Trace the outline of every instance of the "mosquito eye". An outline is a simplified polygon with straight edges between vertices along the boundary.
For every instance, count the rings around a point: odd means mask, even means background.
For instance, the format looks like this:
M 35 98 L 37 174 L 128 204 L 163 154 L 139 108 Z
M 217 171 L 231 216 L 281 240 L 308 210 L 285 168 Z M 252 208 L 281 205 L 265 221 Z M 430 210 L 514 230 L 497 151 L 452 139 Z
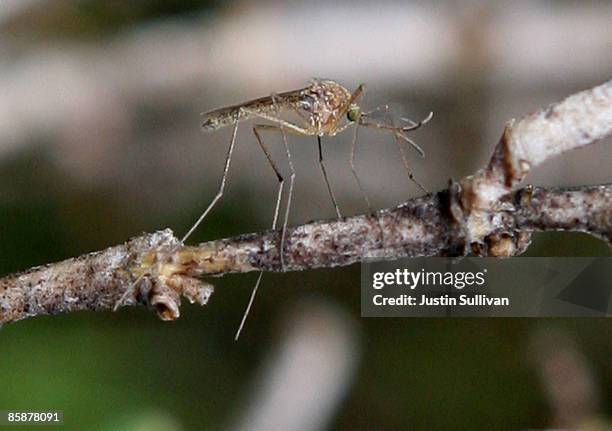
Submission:
M 357 107 L 353 107 L 349 109 L 347 113 L 347 117 L 350 122 L 354 122 L 357 121 L 359 114 L 359 108 Z

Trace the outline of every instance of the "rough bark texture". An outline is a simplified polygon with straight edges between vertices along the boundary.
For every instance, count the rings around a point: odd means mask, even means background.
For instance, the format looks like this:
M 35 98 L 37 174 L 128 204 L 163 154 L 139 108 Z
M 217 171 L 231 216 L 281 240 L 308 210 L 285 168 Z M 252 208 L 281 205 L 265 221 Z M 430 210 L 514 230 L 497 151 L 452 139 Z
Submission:
M 133 239 L 124 244 L 64 261 L 34 268 L 19 274 L 11 275 L 0 279 L 0 324 L 43 314 L 54 314 L 84 310 L 101 310 L 112 309 L 114 305 L 139 274 L 139 265 L 146 265 L 150 253 L 165 247 L 178 245 L 178 241 L 169 229 Z M 179 296 L 180 292 L 193 302 L 205 304 L 212 291 L 212 286 L 198 280 L 183 278 L 175 275 L 170 281 L 159 275 L 153 284 L 150 279 L 143 280 L 134 296 L 128 299 L 126 306 L 140 303 L 155 308 L 162 319 L 168 320 L 178 317 Z
M 391 259 L 420 256 L 515 256 L 527 249 L 532 231 L 560 230 L 586 232 L 612 243 L 612 185 L 564 189 L 526 188 L 516 191 L 516 187 L 529 171 L 546 160 L 568 150 L 589 144 L 612 134 L 612 80 L 600 86 L 576 94 L 557 104 L 549 106 L 507 126 L 487 166 L 473 175 L 449 184 L 448 189 L 411 200 L 395 208 L 382 210 L 371 216 L 358 216 L 332 221 L 318 221 L 289 229 L 284 247 L 284 268 L 279 257 L 281 232 L 269 231 L 177 248 L 179 241 L 169 229 L 133 239 L 125 244 L 65 261 L 36 268 L 0 279 L 0 324 L 38 315 L 84 310 L 112 309 L 136 279 L 144 275 L 122 305 L 143 304 L 154 308 L 163 320 L 178 319 L 181 294 L 193 302 L 205 304 L 213 291 L 213 286 L 200 280 L 204 276 L 253 271 L 291 271 L 347 265 L 367 259 Z

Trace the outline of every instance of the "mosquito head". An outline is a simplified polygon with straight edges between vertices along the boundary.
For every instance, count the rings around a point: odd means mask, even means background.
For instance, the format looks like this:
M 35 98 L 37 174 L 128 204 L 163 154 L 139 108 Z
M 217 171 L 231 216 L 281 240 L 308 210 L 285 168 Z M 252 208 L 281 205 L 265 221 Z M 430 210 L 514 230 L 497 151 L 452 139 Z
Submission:
M 359 106 L 352 104 L 349 108 L 347 112 L 347 118 L 349 122 L 354 122 L 358 121 L 360 114 L 360 110 Z

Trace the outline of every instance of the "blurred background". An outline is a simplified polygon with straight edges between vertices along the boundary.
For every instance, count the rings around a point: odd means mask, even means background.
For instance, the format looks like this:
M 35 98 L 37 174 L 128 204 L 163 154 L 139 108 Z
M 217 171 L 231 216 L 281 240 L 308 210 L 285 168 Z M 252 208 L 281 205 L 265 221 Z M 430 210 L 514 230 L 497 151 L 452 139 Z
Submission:
M 506 122 L 611 78 L 612 65 L 612 2 L 524 1 L 515 2 L 456 1 L 273 1 L 139 0 L 1 0 L 0 15 L 0 275 L 112 246 L 130 237 L 168 227 L 182 236 L 215 194 L 232 130 L 201 133 L 199 112 L 303 86 L 310 77 L 332 78 L 353 89 L 366 82 L 365 110 L 388 102 L 399 115 L 419 120 L 434 110 L 434 120 L 412 136 L 428 153 L 424 160 L 415 151 L 410 156 L 413 172 L 429 190 L 437 190 L 484 165 Z M 85 313 L 35 318 L 0 329 L 0 409 L 63 409 L 66 429 L 125 430 L 375 430 L 609 428 L 612 409 L 612 323 L 604 319 L 360 319 L 359 265 L 347 268 L 266 275 L 240 342 L 232 340 L 257 275 L 235 275 L 212 280 L 217 289 L 206 308 L 184 305 L 179 321 L 163 324 L 150 312 L 137 307 L 116 313 Z M 224 199 L 192 238 L 191 243 L 269 228 L 274 207 L 277 182 L 246 123 L 240 129 Z M 420 193 L 403 170 L 397 147 L 387 135 L 361 130 L 356 167 L 375 207 L 393 206 Z M 297 175 L 290 225 L 335 216 L 318 164 L 315 139 L 289 137 Z M 612 181 L 610 139 L 549 162 L 527 180 L 536 185 L 582 185 Z M 352 133 L 324 139 L 329 175 L 344 215 L 362 213 L 366 210 L 348 166 Z M 608 246 L 586 235 L 537 234 L 529 256 L 610 256 Z M 281 141 L 276 136 L 264 136 L 286 174 Z

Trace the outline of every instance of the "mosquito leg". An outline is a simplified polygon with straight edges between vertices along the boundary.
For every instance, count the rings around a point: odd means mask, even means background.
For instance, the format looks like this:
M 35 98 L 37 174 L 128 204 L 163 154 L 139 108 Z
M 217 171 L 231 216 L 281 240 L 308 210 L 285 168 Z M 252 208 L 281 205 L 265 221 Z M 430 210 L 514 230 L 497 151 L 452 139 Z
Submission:
M 274 123 L 278 126 L 279 130 L 283 129 L 285 131 L 296 135 L 309 136 L 314 135 L 309 129 L 308 124 L 301 125 L 286 121 L 277 116 L 272 115 L 244 108 L 243 110 L 254 117 L 270 121 Z M 276 104 L 273 106 L 277 106 Z
M 180 244 L 181 246 L 188 239 L 199 226 L 221 198 L 223 195 L 231 161 L 231 159 L 235 145 L 238 126 L 238 117 L 234 125 L 234 126 L 230 144 L 225 161 L 223 174 L 217 193 L 208 206 L 193 225 L 182 238 Z
M 284 258 L 284 245 L 293 192 L 293 188 L 295 177 L 295 172 L 290 152 L 286 138 L 286 133 L 304 136 L 310 136 L 313 134 L 309 129 L 307 124 L 300 125 L 281 119 L 279 115 L 279 108 L 276 102 L 276 96 L 272 94 L 271 99 L 276 111 L 276 115 L 272 115 L 252 110 L 245 110 L 250 114 L 255 117 L 267 120 L 273 122 L 281 133 L 291 175 L 290 179 L 288 196 L 281 235 L 280 254 L 281 269 L 285 269 Z
M 397 137 L 409 144 L 423 157 L 425 157 L 425 153 L 423 149 L 412 140 L 405 135 L 405 132 L 413 131 L 425 124 L 433 117 L 433 113 L 430 113 L 426 119 L 418 123 L 415 123 L 411 120 L 403 118 L 402 120 L 413 123 L 409 126 L 405 127 L 397 127 L 391 124 L 384 124 L 373 121 L 367 121 L 368 115 L 366 114 L 362 115 L 359 124 L 367 127 L 374 128 L 392 133 Z
M 264 130 L 279 131 L 279 127 L 270 125 L 255 125 L 252 130 L 260 147 L 264 153 L 279 182 L 275 207 L 272 225 L 272 230 L 276 229 L 278 218 L 284 183 L 284 180 L 270 153 L 262 140 L 258 130 Z M 258 276 L 242 318 L 241 322 L 235 335 L 235 340 L 236 342 L 239 338 L 259 288 L 264 273 L 262 270 Z
M 401 117 L 401 120 L 411 123 L 411 125 L 407 127 L 403 127 L 401 131 L 407 132 L 416 130 L 429 122 L 433 117 L 433 112 L 430 112 L 426 118 L 418 122 L 414 122 L 413 120 L 403 117 Z
M 263 142 L 259 133 L 259 130 L 263 130 L 278 131 L 280 130 L 278 126 L 266 125 L 255 125 L 252 130 L 260 147 L 264 153 L 267 159 L 279 182 L 279 188 L 278 186 L 277 196 L 274 214 L 272 225 L 272 230 L 276 229 L 280 207 L 281 200 L 284 183 L 284 179 L 280 172 L 269 151 Z
M 401 141 L 404 141 L 408 143 L 414 148 L 424 157 L 424 151 L 413 141 L 402 133 L 404 131 L 414 130 L 431 119 L 432 114 L 430 114 L 425 121 L 421 122 L 418 127 L 411 126 L 406 128 L 396 127 L 392 120 L 390 124 L 382 124 L 377 122 L 367 121 L 367 116 L 362 116 L 359 122 L 360 125 L 385 131 L 393 134 L 395 142 L 400 152 L 405 169 L 410 180 L 420 188 L 424 193 L 429 193 L 427 189 L 417 180 L 410 169 L 406 153 Z M 389 113 L 392 109 L 388 107 L 384 107 L 385 118 L 389 119 Z
M 355 167 L 355 155 L 358 132 L 358 127 L 363 124 L 360 119 L 355 122 L 355 128 L 351 148 L 350 165 L 352 173 L 356 181 L 362 195 L 365 201 L 369 211 L 372 216 L 376 216 L 373 210 L 367 194 L 363 188 Z M 362 97 L 362 102 L 365 97 L 366 85 L 362 83 L 352 94 L 349 102 L 343 114 L 345 114 L 353 103 L 360 97 Z M 381 248 L 385 249 L 385 237 L 384 232 L 380 218 L 377 217 L 378 224 L 380 229 L 381 239 Z M 388 109 L 387 105 L 376 108 L 368 113 L 361 114 L 367 116 L 373 112 L 383 109 Z M 336 133 L 339 133 L 347 128 L 354 123 L 349 123 L 337 129 Z M 320 140 L 319 142 L 319 149 L 321 154 Z M 330 190 L 331 195 L 331 187 Z
M 380 105 L 369 111 L 363 113 L 362 115 L 366 116 L 370 116 L 372 114 L 376 112 L 380 112 L 382 111 L 386 113 L 390 108 L 388 104 L 382 104 L 384 105 Z
M 223 193 L 231 161 L 231 157 L 234 149 L 239 121 L 239 113 L 238 113 L 235 122 L 229 148 L 226 156 L 223 174 L 217 194 L 215 196 L 209 205 L 194 224 L 182 238 L 179 244 L 170 251 L 169 251 L 167 255 L 160 258 L 159 261 L 164 262 L 180 247 L 184 244 L 184 243 L 201 223 L 223 195 Z M 144 273 L 137 278 L 129 287 L 122 296 L 116 303 L 114 307 L 115 312 L 133 292 L 136 286 L 148 273 Z
M 401 142 L 399 137 L 395 136 L 395 141 L 401 154 L 402 160 L 407 174 L 410 180 L 416 184 L 425 194 L 430 192 L 418 181 L 414 175 L 411 170 L 405 153 L 405 149 Z
M 350 160 L 349 161 L 351 170 L 354 178 L 371 215 L 375 215 L 370 201 L 369 198 L 362 185 L 356 169 L 355 162 L 357 140 L 358 138 L 358 130 L 360 125 L 359 121 L 357 121 L 354 132 L 351 148 Z M 381 105 L 368 112 L 361 114 L 367 116 L 371 114 L 382 110 L 386 112 L 389 108 L 389 106 L 385 104 L 386 105 Z M 365 100 L 365 85 L 362 85 L 360 94 L 358 95 L 362 95 L 362 104 Z M 384 238 L 382 229 L 381 225 L 381 236 L 383 239 L 384 244 Z
M 368 196 L 363 187 L 357 172 L 355 164 L 356 148 L 358 133 L 359 125 L 357 124 L 354 129 L 353 138 L 351 146 L 351 150 L 349 162 L 351 171 L 360 191 L 361 194 L 367 206 L 369 213 L 373 215 L 374 213 L 371 203 Z
M 362 195 L 367 205 L 370 215 L 376 218 L 379 226 L 381 246 L 384 250 L 386 242 L 384 231 L 380 218 L 375 213 L 372 207 L 367 194 L 363 188 L 356 170 L 355 163 L 355 155 L 356 145 L 358 133 L 359 124 L 356 124 L 351 149 L 350 164 L 351 170 L 359 188 Z
M 412 172 L 410 168 L 405 149 L 397 133 L 394 133 L 394 139 L 397 146 L 400 152 L 403 164 L 407 174 L 410 180 L 414 183 L 425 193 L 429 193 L 427 189 L 418 181 Z M 385 116 L 392 126 L 395 127 L 393 115 L 391 115 L 391 119 L 389 113 L 393 113 L 392 109 L 388 108 L 385 112 Z M 420 149 L 416 144 L 409 140 L 414 146 Z M 413 128 L 409 130 L 416 130 Z
M 350 164 L 350 168 L 371 215 L 376 218 L 380 232 L 380 240 L 381 247 L 384 251 L 386 242 L 384 231 L 381 220 L 374 212 L 367 194 L 362 185 L 355 166 L 356 147 L 358 136 L 358 132 L 360 124 L 360 121 L 356 121 L 355 128 L 351 147 Z M 387 110 L 389 109 L 388 105 L 382 105 L 367 113 L 361 114 L 367 116 L 374 112 L 382 110 Z M 362 104 L 365 98 L 365 85 L 360 86 L 362 98 Z
M 328 179 L 324 163 L 322 149 L 322 144 L 321 137 L 317 136 L 318 147 L 319 153 L 319 162 L 328 190 L 336 212 L 339 219 L 342 217 L 334 194 Z
M 291 207 L 295 177 L 296 175 L 289 148 L 285 131 L 285 127 L 289 127 L 287 123 L 283 121 L 278 121 L 278 125 L 281 132 L 283 142 L 290 171 L 290 178 L 287 202 L 285 209 L 285 211 L 281 236 L 280 251 L 279 249 L 281 268 L 283 271 L 285 267 L 284 254 L 284 247 L 289 216 Z M 280 112 L 278 104 L 276 102 L 276 95 L 272 94 L 271 98 L 275 108 L 277 118 L 280 118 Z M 293 127 L 295 127 L 297 133 L 302 133 L 301 129 L 292 125 L 288 130 L 293 130 Z

